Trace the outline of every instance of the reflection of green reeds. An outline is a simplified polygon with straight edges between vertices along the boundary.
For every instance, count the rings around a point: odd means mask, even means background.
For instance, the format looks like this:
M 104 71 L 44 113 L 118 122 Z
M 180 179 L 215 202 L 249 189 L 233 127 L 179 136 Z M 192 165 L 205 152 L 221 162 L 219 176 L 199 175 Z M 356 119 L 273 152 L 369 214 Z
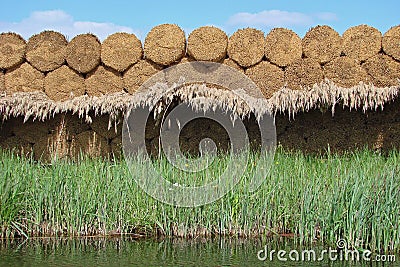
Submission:
M 178 208 L 156 201 L 141 190 L 134 181 L 124 161 L 114 162 L 98 159 L 82 159 L 78 164 L 61 161 L 45 166 L 27 159 L 19 158 L 7 152 L 0 152 L 0 228 L 2 237 L 23 236 L 44 236 L 65 235 L 69 236 L 138 233 L 148 235 L 158 234 L 183 237 L 210 236 L 219 234 L 250 237 L 282 234 L 295 237 L 295 242 L 310 243 L 317 239 L 331 245 L 341 238 L 346 239 L 350 245 L 378 250 L 400 250 L 400 152 L 395 151 L 385 156 L 366 150 L 339 155 L 328 153 L 324 156 L 304 155 L 299 152 L 287 152 L 277 149 L 270 174 L 256 193 L 249 193 L 246 187 L 251 176 L 253 163 L 256 155 L 251 155 L 244 177 L 232 191 L 214 203 L 195 208 Z M 173 183 L 197 185 L 219 175 L 230 158 L 226 156 L 218 156 L 206 171 L 187 174 L 173 169 L 163 157 L 155 161 L 155 166 Z

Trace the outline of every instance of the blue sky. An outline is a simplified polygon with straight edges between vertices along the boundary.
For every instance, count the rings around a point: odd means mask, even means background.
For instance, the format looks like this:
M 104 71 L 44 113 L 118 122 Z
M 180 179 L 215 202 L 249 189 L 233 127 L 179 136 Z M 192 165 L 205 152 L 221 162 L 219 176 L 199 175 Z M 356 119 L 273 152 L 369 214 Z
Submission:
M 20 0 L 18 1 L 5 1 L 1 4 L 0 13 L 0 32 L 16 31 L 28 39 L 30 35 L 46 29 L 58 30 L 67 35 L 69 39 L 79 33 L 90 32 L 97 34 L 102 39 L 113 32 L 122 31 L 133 32 L 143 40 L 148 32 L 153 26 L 164 23 L 175 23 L 182 27 L 188 35 L 195 28 L 206 25 L 214 25 L 231 34 L 237 29 L 247 27 L 253 27 L 263 30 L 266 34 L 273 27 L 284 27 L 292 29 L 302 37 L 310 27 L 325 24 L 332 26 L 341 34 L 349 27 L 361 24 L 368 24 L 377 28 L 383 33 L 393 26 L 400 24 L 399 15 L 400 5 L 398 0 L 367 1 L 351 0 L 347 1 L 277 0 L 219 1 L 213 0 L 189 1 L 175 1 L 171 0 L 157 1 L 148 0 L 134 1 L 109 1 L 41 0 Z

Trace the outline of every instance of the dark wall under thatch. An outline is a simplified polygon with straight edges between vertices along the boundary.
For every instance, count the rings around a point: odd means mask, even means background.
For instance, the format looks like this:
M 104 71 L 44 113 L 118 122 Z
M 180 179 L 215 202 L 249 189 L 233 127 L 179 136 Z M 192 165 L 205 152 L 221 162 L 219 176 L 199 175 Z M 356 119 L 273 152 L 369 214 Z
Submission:
M 278 143 L 288 150 L 301 150 L 308 153 L 325 153 L 329 147 L 330 151 L 337 152 L 350 151 L 367 147 L 374 150 L 389 151 L 393 149 L 400 149 L 400 98 L 387 104 L 383 110 L 363 112 L 337 106 L 333 117 L 330 110 L 313 109 L 307 112 L 299 113 L 291 119 L 285 114 L 276 114 L 276 130 Z M 122 152 L 121 124 L 117 124 L 108 130 L 108 115 L 96 117 L 90 125 L 76 115 L 68 113 L 57 115 L 51 119 L 41 122 L 29 120 L 23 124 L 23 117 L 12 118 L 3 122 L 0 128 L 0 147 L 15 150 L 18 154 L 33 155 L 35 159 L 41 159 L 47 161 L 57 158 L 77 158 L 81 152 L 94 157 L 100 156 L 107 157 L 120 157 Z M 218 149 L 223 151 L 229 149 L 229 137 L 223 128 L 214 121 L 207 119 L 196 119 L 184 127 L 180 136 L 181 151 L 197 154 L 199 142 L 204 138 L 211 138 L 217 145 Z M 146 133 L 146 142 L 148 151 L 154 155 L 158 155 L 159 129 L 152 116 L 148 122 Z M 256 149 L 259 144 L 259 133 L 257 121 L 252 115 L 249 119 L 245 119 L 244 123 L 248 131 L 252 147 Z

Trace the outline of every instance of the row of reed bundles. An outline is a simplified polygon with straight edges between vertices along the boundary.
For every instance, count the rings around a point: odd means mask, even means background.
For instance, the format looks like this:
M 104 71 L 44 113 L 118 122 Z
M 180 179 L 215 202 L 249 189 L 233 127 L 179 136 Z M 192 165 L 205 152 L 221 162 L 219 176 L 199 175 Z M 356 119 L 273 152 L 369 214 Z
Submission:
M 145 80 L 158 71 L 177 63 L 197 60 L 218 62 L 226 64 L 244 72 L 262 89 L 266 97 L 271 97 L 273 93 L 285 86 L 294 90 L 309 88 L 327 78 L 342 87 L 352 87 L 362 82 L 371 83 L 378 87 L 399 86 L 400 70 L 400 25 L 393 27 L 383 35 L 375 28 L 365 25 L 356 26 L 348 29 L 341 36 L 329 26 L 317 26 L 309 30 L 302 40 L 294 31 L 283 28 L 275 28 L 265 36 L 262 31 L 251 28 L 240 29 L 230 36 L 218 28 L 209 26 L 201 27 L 192 31 L 186 40 L 184 31 L 175 24 L 163 24 L 153 28 L 146 36 L 143 47 L 141 42 L 134 34 L 124 33 L 116 33 L 109 36 L 102 42 L 93 34 L 81 34 L 69 41 L 59 32 L 47 31 L 34 35 L 26 42 L 20 35 L 13 33 L 0 33 L 0 91 L 9 94 L 21 92 L 44 91 L 51 100 L 62 101 L 81 95 L 97 96 L 124 91 L 131 93 L 135 92 Z

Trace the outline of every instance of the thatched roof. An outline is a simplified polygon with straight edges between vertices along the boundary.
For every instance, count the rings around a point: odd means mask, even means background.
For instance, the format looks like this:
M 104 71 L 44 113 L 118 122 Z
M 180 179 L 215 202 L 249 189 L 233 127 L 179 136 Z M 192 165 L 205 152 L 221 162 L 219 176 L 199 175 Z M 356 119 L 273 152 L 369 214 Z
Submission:
M 228 37 L 224 32 L 214 27 L 201 27 L 193 31 L 186 40 L 184 31 L 177 25 L 165 24 L 154 27 L 147 35 L 143 45 L 134 34 L 114 33 L 101 43 L 94 34 L 80 34 L 68 42 L 62 34 L 48 31 L 31 37 L 27 43 L 20 35 L 13 33 L 0 33 L 0 116 L 4 119 L 15 116 L 44 120 L 59 113 L 72 112 L 90 123 L 94 116 L 108 114 L 114 120 L 131 105 L 142 106 L 153 104 L 159 107 L 173 101 L 186 101 L 199 110 L 211 109 L 216 105 L 236 112 L 238 116 L 246 116 L 252 112 L 256 114 L 282 112 L 292 116 L 298 112 L 320 107 L 334 109 L 338 103 L 353 109 L 376 109 L 397 97 L 400 88 L 399 35 L 399 26 L 393 27 L 383 35 L 375 28 L 365 25 L 360 25 L 346 30 L 342 36 L 328 26 L 318 26 L 311 29 L 302 40 L 291 30 L 279 28 L 273 30 L 265 36 L 262 31 L 250 28 L 240 29 Z M 223 62 L 222 66 L 230 66 L 231 72 L 221 70 L 218 77 L 207 70 L 207 65 L 193 65 L 194 69 L 199 68 L 196 72 L 179 68 L 170 70 L 166 67 L 199 60 Z M 244 80 L 256 84 L 263 94 L 249 99 L 251 108 L 243 100 L 240 91 Z M 185 73 L 198 82 L 171 88 L 171 81 Z M 138 92 L 144 83 L 159 72 L 158 84 L 146 87 L 147 91 Z M 205 73 L 209 73 L 210 84 L 202 84 Z M 221 83 L 230 90 L 216 86 Z

